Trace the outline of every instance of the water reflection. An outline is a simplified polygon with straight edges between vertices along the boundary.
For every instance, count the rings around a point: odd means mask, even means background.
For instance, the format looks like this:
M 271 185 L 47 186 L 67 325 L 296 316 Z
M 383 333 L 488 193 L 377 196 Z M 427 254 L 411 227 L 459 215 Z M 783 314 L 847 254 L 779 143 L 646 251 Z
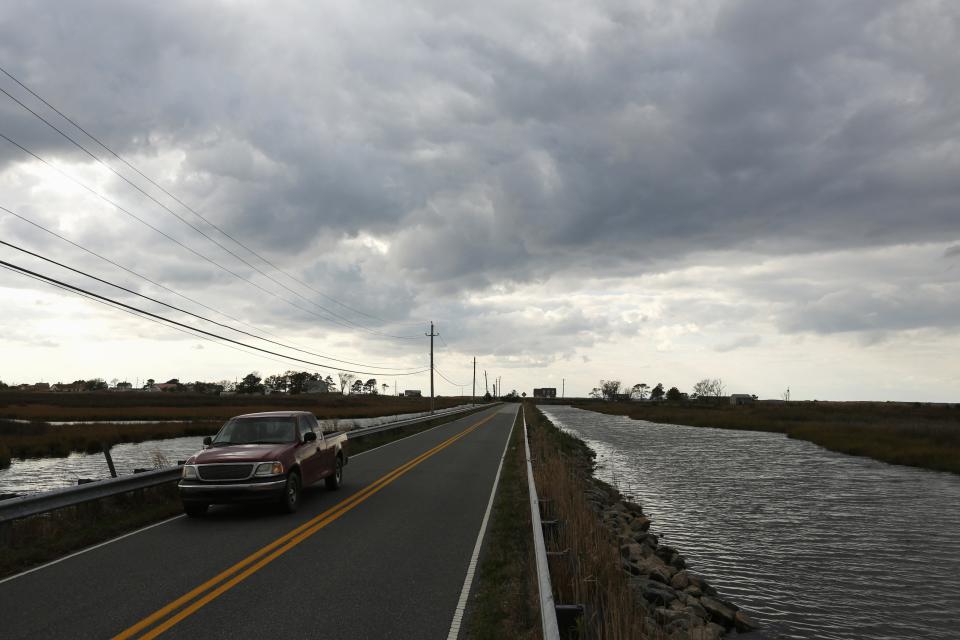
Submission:
M 598 475 L 641 503 L 669 544 L 679 547 L 693 570 L 706 576 L 726 597 L 750 611 L 767 626 L 771 638 L 957 638 L 960 605 L 960 477 L 839 454 L 779 434 L 662 425 L 564 407 L 541 407 L 554 423 L 585 440 L 598 453 Z

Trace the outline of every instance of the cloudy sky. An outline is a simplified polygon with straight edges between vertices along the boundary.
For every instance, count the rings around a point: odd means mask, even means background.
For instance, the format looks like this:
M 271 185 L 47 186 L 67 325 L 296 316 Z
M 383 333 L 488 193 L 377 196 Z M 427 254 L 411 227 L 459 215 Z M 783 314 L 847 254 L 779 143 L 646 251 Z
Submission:
M 82 145 L 88 154 L 0 92 L 0 218 L 0 239 L 122 286 L 282 343 L 282 348 L 180 314 L 0 244 L 1 260 L 195 326 L 325 366 L 299 365 L 222 346 L 118 311 L 7 270 L 0 270 L 0 378 L 7 383 L 83 379 L 220 379 L 299 368 L 336 373 L 339 358 L 393 386 L 428 389 L 426 375 L 399 376 L 427 365 L 427 321 L 437 321 L 437 366 L 452 382 L 470 384 L 472 357 L 508 390 L 554 385 L 583 396 L 603 377 L 689 389 L 698 378 L 722 377 L 728 390 L 775 398 L 790 386 L 793 398 L 957 401 L 960 367 L 960 6 L 947 0 L 483 2 L 456 9 L 444 2 L 162 2 L 43 3 L 11 0 L 0 4 L 0 65 L 160 186 L 165 194 L 2 73 L 0 87 Z M 438 394 L 459 393 L 460 387 L 438 378 Z

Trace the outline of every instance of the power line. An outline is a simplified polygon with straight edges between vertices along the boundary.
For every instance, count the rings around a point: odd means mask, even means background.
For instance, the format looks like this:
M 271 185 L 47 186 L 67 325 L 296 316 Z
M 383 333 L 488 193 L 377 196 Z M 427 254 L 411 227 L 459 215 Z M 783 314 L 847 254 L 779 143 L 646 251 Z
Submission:
M 187 310 L 98 277 L 0 239 L 0 245 L 4 245 L 23 253 L 122 291 L 215 325 L 256 339 L 288 349 L 341 363 L 386 370 L 382 375 L 389 375 L 388 372 L 409 370 L 409 367 L 392 367 L 374 366 L 368 363 L 362 363 L 335 358 L 258 336 L 254 334 L 205 317 Z
M 446 381 L 452 385 L 457 387 L 461 387 L 468 386 L 467 384 L 461 384 L 453 381 L 444 374 L 443 374 L 441 370 L 435 366 L 434 368 L 437 374 Z
M 187 245 L 138 216 L 105 195 L 97 191 L 27 148 L 0 132 L 0 138 L 15 146 L 40 162 L 56 171 L 93 195 L 103 200 L 113 207 L 198 257 L 264 293 L 276 298 L 299 310 L 312 315 L 318 318 L 350 329 L 359 328 L 378 335 L 400 339 L 418 339 L 420 336 L 394 336 L 360 326 L 353 326 L 337 319 L 326 317 L 287 299 L 243 276 Z
M 383 319 L 354 308 L 298 279 L 265 258 L 245 244 L 238 240 L 195 210 L 148 176 L 75 121 L 65 114 L 0 65 L 0 71 L 33 96 L 124 164 L 176 202 L 235 243 L 243 248 L 280 273 L 285 275 L 292 280 L 351 311 L 382 322 L 387 322 Z
M 189 222 L 113 167 L 94 154 L 73 138 L 6 90 L 0 86 L 0 92 L 52 129 L 98 163 L 102 165 L 132 187 L 183 223 L 232 256 L 264 277 L 298 297 L 342 321 L 337 323 L 363 330 L 373 334 L 396 339 L 414 339 L 418 336 L 396 336 L 363 326 L 303 296 L 235 253 Z M 111 202 L 117 208 L 199 256 L 234 276 L 248 282 L 253 283 L 209 258 L 175 240 L 167 234 L 115 204 Z M 6 136 L 1 136 L 5 139 L 49 166 L 52 165 Z M 93 193 L 109 201 L 108 199 L 61 171 L 65 175 Z M 278 298 L 276 294 L 254 284 L 263 291 L 267 291 Z M 297 307 L 311 313 L 311 311 Z
M 101 295 L 5 261 L 0 260 L 0 265 L 25 275 L 32 276 L 49 284 L 58 285 L 71 291 L 114 306 L 134 315 L 140 314 L 160 321 L 178 327 L 250 349 L 276 356 L 291 361 L 313 365 L 317 367 L 364 375 L 383 375 L 371 371 L 343 369 L 287 355 L 245 343 L 179 322 Z M 416 375 L 425 373 L 427 368 L 415 371 L 389 374 L 397 376 Z
M 259 332 L 277 338 L 282 337 L 261 327 L 257 327 L 222 311 L 211 307 L 116 262 L 107 257 L 92 250 L 26 217 L 0 205 L 0 210 L 54 237 L 83 251 L 148 283 L 164 290 L 178 297 L 225 318 Z M 351 364 L 355 363 L 324 354 L 309 352 L 314 355 L 332 360 Z M 370 363 L 366 366 L 381 368 L 379 363 Z M 288 343 L 300 347 L 295 342 Z

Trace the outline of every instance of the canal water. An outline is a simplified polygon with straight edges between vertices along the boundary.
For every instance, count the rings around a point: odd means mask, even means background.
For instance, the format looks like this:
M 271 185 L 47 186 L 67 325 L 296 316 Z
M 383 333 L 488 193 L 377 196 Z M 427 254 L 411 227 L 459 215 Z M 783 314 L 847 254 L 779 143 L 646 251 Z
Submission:
M 581 438 L 597 452 L 597 475 L 642 505 L 653 522 L 652 530 L 685 556 L 691 570 L 706 577 L 725 598 L 741 606 L 766 627 L 767 637 L 809 639 L 939 639 L 960 637 L 960 476 L 894 465 L 831 452 L 813 444 L 789 439 L 781 434 L 657 424 L 560 406 L 540 407 L 557 426 Z

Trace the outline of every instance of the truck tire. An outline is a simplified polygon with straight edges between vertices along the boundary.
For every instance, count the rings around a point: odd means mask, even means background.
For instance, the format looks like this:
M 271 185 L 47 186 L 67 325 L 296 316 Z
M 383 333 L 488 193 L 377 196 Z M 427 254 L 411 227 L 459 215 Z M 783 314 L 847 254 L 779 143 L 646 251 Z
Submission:
M 329 476 L 325 479 L 326 488 L 329 490 L 336 490 L 340 488 L 342 482 L 343 464 L 343 460 L 342 456 L 338 454 L 336 458 L 334 473 Z
M 288 476 L 284 491 L 282 503 L 284 510 L 289 513 L 296 512 L 299 506 L 301 489 L 301 482 L 299 472 L 293 470 Z
M 206 514 L 209 505 L 205 503 L 188 502 L 183 504 L 183 509 L 187 516 L 192 517 L 201 517 Z

